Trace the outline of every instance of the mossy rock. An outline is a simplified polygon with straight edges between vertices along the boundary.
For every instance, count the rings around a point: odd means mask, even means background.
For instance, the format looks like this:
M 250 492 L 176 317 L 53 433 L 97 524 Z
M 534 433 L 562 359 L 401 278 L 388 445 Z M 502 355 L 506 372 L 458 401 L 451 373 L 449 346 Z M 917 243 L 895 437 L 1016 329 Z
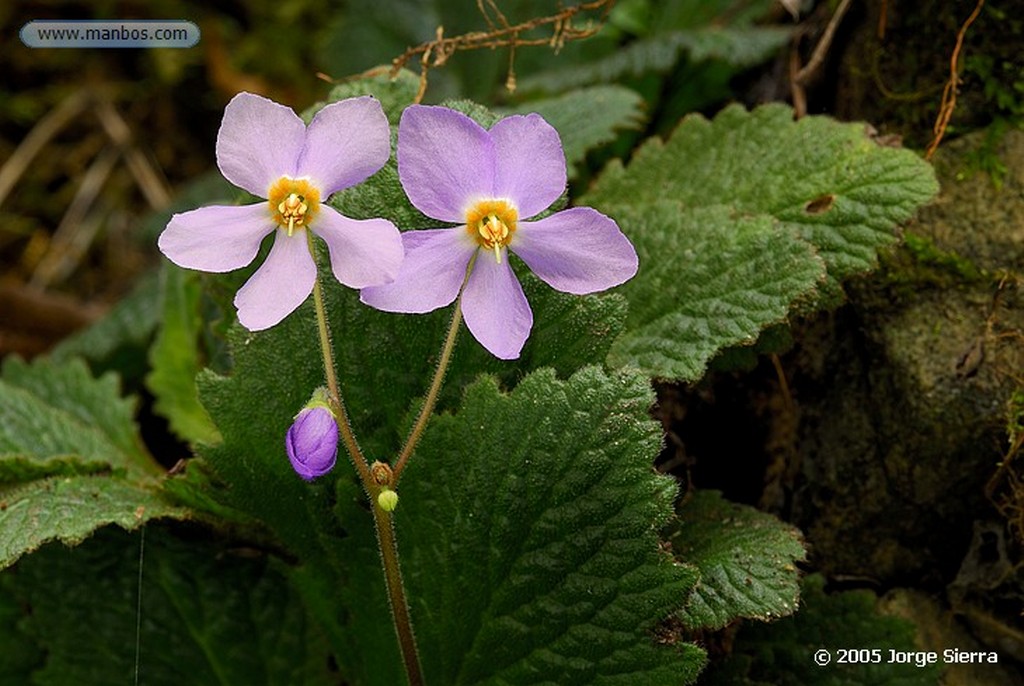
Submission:
M 971 159 L 985 143 L 984 131 L 950 143 L 935 158 L 943 193 L 908 229 L 918 240 L 900 249 L 877 275 L 850 285 L 851 303 L 812 329 L 813 340 L 804 340 L 803 349 L 825 346 L 797 361 L 804 380 L 796 379 L 802 412 L 799 448 L 804 483 L 793 500 L 795 522 L 805 529 L 815 558 L 826 573 L 859 575 L 887 581 L 912 578 L 943 585 L 952 578 L 970 543 L 972 520 L 993 514 L 983 491 L 1005 449 L 1005 404 L 1018 385 L 1024 364 L 1024 299 L 1016 282 L 1024 268 L 1024 132 L 1010 131 L 996 150 L 1008 170 L 1000 188 L 984 173 L 971 173 Z

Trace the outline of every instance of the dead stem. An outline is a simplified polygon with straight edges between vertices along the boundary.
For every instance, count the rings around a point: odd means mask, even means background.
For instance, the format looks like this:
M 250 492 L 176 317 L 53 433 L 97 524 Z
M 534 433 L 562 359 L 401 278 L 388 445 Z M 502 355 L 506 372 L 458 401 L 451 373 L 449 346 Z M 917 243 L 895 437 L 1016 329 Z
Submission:
M 410 48 L 392 61 L 391 74 L 392 78 L 416 56 L 420 55 L 420 85 L 414 103 L 421 102 L 426 90 L 429 69 L 444 65 L 452 55 L 459 51 L 506 47 L 513 49 L 513 54 L 510 60 L 510 75 L 505 81 L 514 87 L 515 79 L 511 61 L 514 56 L 514 49 L 519 47 L 547 45 L 557 52 L 565 42 L 583 39 L 594 35 L 601 29 L 615 0 L 595 0 L 566 8 L 555 14 L 511 25 L 492 0 L 477 0 L 477 5 L 490 30 L 483 32 L 472 32 L 447 38 L 443 34 L 443 27 L 438 27 L 435 39 Z M 574 28 L 571 21 L 578 13 L 601 10 L 601 14 L 596 21 L 583 28 Z M 552 26 L 552 36 L 543 38 L 522 39 L 521 34 L 545 26 Z M 491 17 L 491 12 L 497 17 L 497 25 Z
M 977 18 L 984 4 L 984 0 L 978 0 L 975 8 L 959 30 L 950 62 L 950 77 L 945 86 L 940 106 L 940 110 L 933 128 L 934 138 L 926 150 L 925 159 L 930 160 L 934 154 L 946 131 L 956 105 L 957 90 L 959 83 L 958 66 L 960 54 L 965 36 L 968 29 Z

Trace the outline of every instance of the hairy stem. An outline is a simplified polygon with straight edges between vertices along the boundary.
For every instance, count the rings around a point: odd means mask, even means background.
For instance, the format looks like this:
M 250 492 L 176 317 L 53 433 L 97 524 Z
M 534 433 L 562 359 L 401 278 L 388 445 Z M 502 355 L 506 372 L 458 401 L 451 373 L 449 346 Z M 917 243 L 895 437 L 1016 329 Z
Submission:
M 362 483 L 369 492 L 372 481 L 369 465 L 358 444 L 350 423 L 341 393 L 338 385 L 322 291 L 318 275 L 313 287 L 314 305 L 316 312 L 320 343 L 331 408 L 335 415 L 343 442 Z
M 412 624 L 404 589 L 392 514 L 383 510 L 376 502 L 375 497 L 372 507 L 377 537 L 387 585 L 389 603 L 406 673 L 410 686 L 423 686 L 425 682 L 422 673 Z
M 432 382 L 418 416 L 393 468 L 393 482 L 396 486 L 401 475 L 422 435 L 436 404 L 457 338 L 457 334 L 462 320 L 461 300 L 463 291 L 470 275 L 478 253 L 474 253 L 473 257 L 470 261 L 458 296 L 455 303 L 455 307 L 446 337 L 442 347 L 437 367 Z
M 350 459 L 371 502 L 376 532 L 387 589 L 392 618 L 398 639 L 405 669 L 410 686 L 423 686 L 424 682 L 400 569 L 398 548 L 391 514 L 381 509 L 376 500 L 382 488 L 374 478 L 371 468 L 354 435 L 341 394 L 338 383 L 325 305 L 318 272 L 313 289 L 314 304 L 330 404 L 338 423 L 339 431 Z M 306 232 L 311 255 L 314 251 L 312 235 Z

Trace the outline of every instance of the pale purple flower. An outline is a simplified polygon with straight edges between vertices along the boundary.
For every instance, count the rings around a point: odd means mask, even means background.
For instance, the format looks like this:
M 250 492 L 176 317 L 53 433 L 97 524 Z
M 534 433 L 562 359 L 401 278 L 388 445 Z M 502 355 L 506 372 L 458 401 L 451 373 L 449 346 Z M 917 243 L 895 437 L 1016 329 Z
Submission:
M 334 416 L 328 408 L 321 406 L 305 407 L 296 417 L 286 436 L 286 450 L 292 466 L 299 476 L 308 481 L 328 473 L 335 465 L 337 453 L 338 435 L 338 427 Z
M 498 359 L 517 359 L 532 327 L 533 314 L 507 258 L 510 249 L 542 280 L 557 290 L 580 295 L 601 291 L 623 283 L 637 272 L 638 260 L 634 248 L 612 219 L 588 207 L 571 208 L 534 221 L 524 221 L 546 210 L 566 188 L 566 163 L 558 133 L 540 115 L 509 116 L 486 130 L 465 115 L 447 108 L 415 105 L 404 110 L 398 134 L 398 165 L 400 180 L 412 204 L 428 217 L 460 226 L 403 232 L 405 258 L 393 283 L 362 289 L 362 302 L 390 312 L 425 313 L 452 303 L 458 295 L 472 257 L 477 256 L 461 299 L 466 325 L 477 340 Z
M 234 297 L 240 324 L 253 331 L 272 327 L 297 308 L 311 293 L 317 271 L 308 244 L 307 227 L 326 241 L 333 273 L 340 282 L 356 289 L 389 282 L 396 275 L 403 256 L 402 240 L 393 224 L 385 219 L 353 220 L 322 203 L 333 193 L 361 182 L 382 167 L 390 155 L 390 128 L 378 100 L 365 96 L 337 102 L 322 108 L 307 127 L 291 109 L 260 96 L 243 92 L 235 96 L 227 105 L 216 143 L 217 164 L 227 181 L 267 201 L 247 206 L 210 206 L 174 215 L 159 238 L 159 247 L 168 258 L 182 267 L 212 272 L 228 272 L 249 264 L 256 257 L 263 237 L 276 230 L 273 246 L 265 261 Z

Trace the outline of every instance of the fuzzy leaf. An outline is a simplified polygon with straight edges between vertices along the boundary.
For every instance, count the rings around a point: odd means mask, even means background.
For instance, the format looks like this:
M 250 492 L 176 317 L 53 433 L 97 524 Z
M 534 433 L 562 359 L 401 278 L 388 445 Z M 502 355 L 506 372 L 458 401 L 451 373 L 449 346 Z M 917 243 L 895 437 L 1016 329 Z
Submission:
M 328 675 L 328 648 L 306 615 L 294 591 L 266 558 L 231 554 L 191 536 L 189 541 L 173 537 L 159 527 L 148 527 L 143 545 L 139 534 L 104 532 L 77 549 L 49 546 L 21 562 L 15 574 L 3 575 L 0 600 L 16 600 L 26 611 L 19 626 L 46 651 L 31 678 L 16 682 L 44 685 L 133 683 L 133 675 L 138 674 L 138 682 L 154 686 L 244 684 L 248 686 L 290 684 L 308 686 L 338 683 Z M 136 662 L 136 635 L 139 649 Z
M 664 534 L 679 561 L 696 566 L 700 571 L 700 580 L 679 616 L 688 627 L 694 629 L 718 629 L 740 617 L 767 620 L 789 615 L 797 609 L 799 594 L 799 574 L 794 564 L 806 557 L 800 531 L 750 507 L 727 502 L 716 491 L 697 491 L 677 510 L 678 519 L 672 522 Z
M 794 303 L 811 295 L 825 274 L 825 266 L 812 247 L 789 229 L 763 216 L 740 215 L 724 206 L 689 209 L 674 201 L 654 201 L 642 210 L 634 205 L 607 209 L 633 241 L 640 259 L 640 273 L 620 289 L 631 303 L 625 333 L 613 344 L 608 360 L 613 366 L 636 365 L 653 375 L 694 381 L 701 377 L 710 359 L 726 347 L 754 343 L 762 329 L 785 320 Z
M 863 125 L 839 123 L 827 117 L 811 116 L 793 122 L 791 109 L 783 105 L 766 105 L 749 112 L 737 105 L 726 108 L 711 122 L 698 115 L 686 117 L 666 144 L 653 138 L 638 150 L 628 167 L 612 163 L 586 198 L 593 203 L 643 207 L 659 199 L 669 198 L 689 209 L 724 205 L 743 215 L 763 215 L 796 229 L 825 259 L 831 279 L 841 279 L 875 267 L 878 249 L 896 242 L 896 227 L 936 194 L 938 188 L 932 168 L 911 151 L 884 147 L 872 141 Z
M 146 378 L 146 385 L 155 397 L 154 410 L 168 419 L 171 429 L 182 439 L 191 442 L 215 442 L 219 436 L 204 408 L 199 403 L 195 380 L 200 368 L 198 339 L 202 325 L 200 310 L 201 286 L 196 273 L 183 270 L 173 265 L 165 265 L 161 275 L 162 314 L 159 332 L 150 351 L 151 372 Z
M 134 402 L 120 397 L 118 380 L 112 373 L 95 380 L 85 365 L 77 359 L 60 366 L 44 359 L 29 364 L 14 357 L 4 361 L 0 392 L 0 456 L 19 455 L 42 461 L 69 455 L 77 455 L 84 461 L 104 463 L 108 468 L 121 470 L 134 475 L 156 475 L 162 472 L 143 447 L 134 422 Z M 9 480 L 0 461 L 0 482 Z
M 624 290 L 631 302 L 630 326 L 611 354 L 615 364 L 637 363 L 653 375 L 692 380 L 698 378 L 710 354 L 722 348 L 756 338 L 757 330 L 782 320 L 787 310 L 778 308 L 789 297 L 788 311 L 835 304 L 841 296 L 840 280 L 875 267 L 878 250 L 896 241 L 898 225 L 938 191 L 932 168 L 910 151 L 878 146 L 859 124 L 841 124 L 825 117 L 806 117 L 794 123 L 789 107 L 771 104 L 750 112 L 732 105 L 710 122 L 696 115 L 685 118 L 667 144 L 653 138 L 641 147 L 627 168 L 614 161 L 582 201 L 620 217 L 620 225 L 646 256 L 638 275 Z M 815 298 L 807 291 L 814 278 L 808 249 L 824 262 L 827 272 Z M 687 301 L 696 287 L 709 304 L 693 322 Z M 762 277 L 749 268 L 752 244 L 759 243 L 765 251 L 759 258 Z M 716 332 L 724 318 L 738 323 L 729 336 Z M 658 308 L 644 300 L 656 292 Z M 693 235 L 705 224 L 710 236 Z M 808 244 L 800 258 L 799 240 Z M 673 234 L 687 232 L 687 242 Z M 671 339 L 683 335 L 685 346 Z M 715 275 L 713 284 L 700 283 Z
M 361 78 L 338 85 L 331 89 L 326 104 L 364 95 L 372 95 L 378 99 L 392 127 L 396 127 L 405 108 L 414 102 L 419 86 L 419 77 L 406 69 L 400 69 L 395 78 L 391 78 L 389 69 L 382 69 L 374 75 L 365 75 Z
M 200 397 L 224 437 L 224 445 L 199 449 L 215 472 L 230 486 L 231 506 L 265 522 L 283 540 L 295 546 L 297 554 L 324 554 L 317 532 L 325 529 L 328 489 L 304 484 L 291 469 L 284 448 L 284 437 L 294 417 L 317 387 L 324 384 L 321 357 L 315 353 L 317 326 L 310 301 L 271 330 L 253 334 L 236 327 L 229 337 L 235 360 L 232 377 L 220 377 L 205 371 L 199 378 Z M 357 293 L 325 279 L 324 288 L 341 388 L 360 442 L 371 459 L 392 457 L 405 436 L 407 417 L 428 387 L 451 314 L 450 308 L 426 315 L 398 315 L 380 312 L 359 303 Z M 538 366 L 552 366 L 567 376 L 589 360 L 604 357 L 625 316 L 624 300 L 617 296 L 580 298 L 556 292 L 532 277 L 524 279 L 524 289 L 535 311 L 536 323 L 532 338 L 517 363 L 504 363 L 493 358 L 463 329 L 447 375 L 441 407 L 448 407 L 459 399 L 462 389 L 481 372 L 500 372 L 509 383 Z M 305 506 L 298 511 L 293 505 L 300 500 Z M 332 482 L 329 476 L 316 484 Z
M 690 644 L 657 647 L 651 634 L 656 622 L 679 605 L 696 578 L 690 569 L 673 564 L 659 549 L 657 528 L 670 515 L 675 483 L 651 471 L 651 460 L 660 448 L 660 431 L 647 414 L 652 397 L 648 379 L 632 374 L 608 375 L 589 367 L 563 383 L 549 370 L 530 375 L 507 395 L 489 377 L 471 386 L 456 413 L 435 418 L 399 487 L 401 498 L 396 515 L 405 576 L 427 682 L 449 684 L 686 684 L 694 679 L 704 660 L 702 651 Z M 342 555 L 362 568 L 377 566 L 372 529 L 353 498 L 338 498 L 354 527 Z M 379 580 L 373 599 L 360 592 L 357 604 L 376 603 L 358 613 L 364 622 L 350 627 L 357 652 L 365 655 L 373 647 L 366 636 L 376 633 L 376 644 L 386 639 L 372 619 L 387 608 Z M 394 684 L 395 676 L 369 673 L 364 684 Z
M 50 540 L 57 539 L 74 545 L 96 529 L 113 522 L 129 530 L 155 517 L 185 518 L 188 512 L 169 503 L 157 490 L 158 478 L 163 472 L 143 448 L 133 421 L 134 403 L 119 396 L 118 382 L 112 373 L 95 380 L 80 360 L 59 366 L 43 359 L 31 365 L 12 358 L 4 362 L 0 393 L 0 569 Z
M 539 100 L 533 100 L 506 110 L 502 110 L 502 114 L 524 114 L 535 112 L 541 115 L 559 132 L 567 161 L 569 179 L 575 178 L 577 167 L 584 163 L 587 151 L 614 140 L 618 129 L 636 129 L 644 118 L 642 108 L 643 100 L 636 92 L 620 86 L 598 86 L 572 91 L 560 96 Z M 587 116 L 581 117 L 580 112 L 586 112 Z
M 702 682 L 712 686 L 802 686 L 807 683 L 822 686 L 934 686 L 940 682 L 941 663 L 923 666 L 889 663 L 889 650 L 918 651 L 913 624 L 903 619 L 878 613 L 874 594 L 864 590 L 825 595 L 822 575 L 806 577 L 802 585 L 802 606 L 800 612 L 772 624 L 750 624 L 743 626 L 735 640 L 733 654 L 702 677 Z M 875 664 L 867 663 L 837 664 L 835 648 L 879 649 L 882 658 Z M 832 663 L 823 667 L 815 662 L 814 653 L 821 648 L 831 649 Z
M 520 85 L 524 91 L 538 90 L 553 92 L 598 83 L 607 83 L 627 77 L 638 77 L 650 72 L 667 72 L 685 54 L 694 62 L 710 59 L 720 60 L 734 67 L 749 67 L 764 61 L 790 40 L 790 30 L 779 27 L 704 27 L 699 29 L 657 33 L 629 44 L 600 59 L 524 78 Z
M 153 487 L 135 483 L 105 475 L 82 475 L 41 479 L 22 485 L 0 488 L 0 568 L 10 565 L 21 556 L 35 550 L 48 541 L 57 540 L 69 545 L 77 545 L 97 529 L 113 523 L 130 531 L 152 519 L 165 518 L 186 519 L 188 512 L 173 505 Z

